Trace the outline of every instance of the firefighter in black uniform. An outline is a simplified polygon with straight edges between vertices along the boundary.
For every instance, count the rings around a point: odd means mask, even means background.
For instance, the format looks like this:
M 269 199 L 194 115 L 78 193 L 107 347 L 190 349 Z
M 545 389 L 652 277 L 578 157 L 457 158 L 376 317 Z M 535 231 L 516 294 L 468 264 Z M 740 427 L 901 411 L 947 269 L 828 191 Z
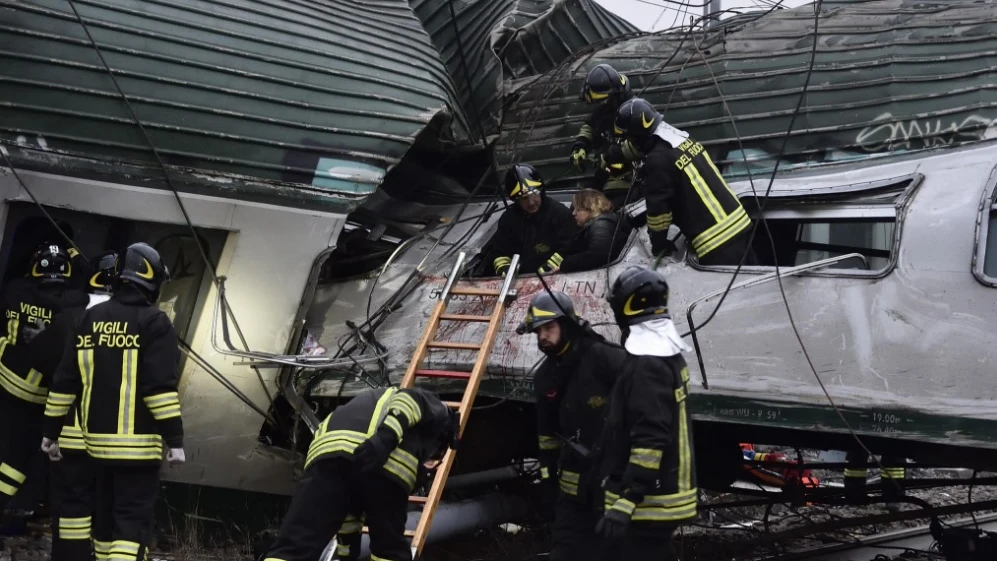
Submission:
M 79 399 L 78 413 L 81 418 L 87 452 L 96 473 L 92 533 L 97 560 L 109 558 L 125 561 L 145 560 L 152 532 L 165 442 L 168 448 L 167 459 L 172 466 L 184 462 L 182 417 L 178 393 L 180 353 L 176 333 L 167 315 L 156 306 L 162 285 L 169 280 L 169 273 L 158 252 L 142 242 L 129 246 L 119 255 L 114 293 L 109 300 L 86 310 L 76 331 L 73 352 L 66 353 L 57 369 L 46 407 L 42 447 L 55 462 L 63 459 L 58 442 L 72 405 Z
M 299 481 L 279 535 L 265 557 L 265 561 L 316 561 L 336 531 L 343 536 L 347 519 L 355 523 L 362 514 L 369 529 L 372 558 L 387 561 L 411 561 L 412 554 L 408 540 L 404 535 L 409 495 L 415 486 L 424 463 L 441 457 L 448 447 L 456 447 L 460 424 L 459 415 L 448 407 L 434 393 L 421 389 L 380 388 L 364 392 L 336 410 L 321 423 L 308 450 L 303 478 Z M 348 543 L 351 557 L 355 558 L 354 548 L 359 549 L 359 532 L 356 540 Z
M 61 461 L 51 463 L 51 495 L 50 507 L 52 519 L 53 540 L 51 557 L 53 561 L 88 561 L 92 558 L 91 534 L 94 485 L 94 472 L 88 457 L 75 404 L 69 412 L 59 438 L 59 447 L 63 457 Z M 87 280 L 91 292 L 88 305 L 67 308 L 53 318 L 52 323 L 31 341 L 30 350 L 34 366 L 46 380 L 51 380 L 66 351 L 75 355 L 75 334 L 84 310 L 109 299 L 118 255 L 113 251 L 97 256 L 95 271 Z
M 685 236 L 687 243 L 702 265 L 737 265 L 748 251 L 748 238 L 751 221 L 747 213 L 714 164 L 701 144 L 682 131 L 669 125 L 648 102 L 639 97 L 623 103 L 617 114 L 615 130 L 627 139 L 622 149 L 629 160 L 644 160 L 642 172 L 645 184 L 648 230 L 653 254 L 671 255 L 677 247 L 666 236 L 673 221 Z
M 609 397 L 617 375 L 626 359 L 626 353 L 620 346 L 609 343 L 575 312 L 572 301 L 565 293 L 543 291 L 531 300 L 525 319 L 517 329 L 518 333 L 535 332 L 540 350 L 547 356 L 534 377 L 542 485 L 547 489 L 546 500 L 554 502 L 553 544 L 550 557 L 553 561 L 563 561 L 595 559 L 597 542 L 594 531 L 598 519 L 597 496 L 598 483 L 590 466 L 588 456 L 601 434 Z
M 906 459 L 902 457 L 883 455 L 880 461 L 882 468 L 880 472 L 880 487 L 884 501 L 890 509 L 896 508 L 896 503 L 901 502 L 905 496 L 905 471 Z M 852 449 L 847 452 L 846 461 L 849 466 L 844 469 L 844 486 L 847 500 L 852 504 L 864 504 L 867 497 L 866 491 L 868 471 L 866 464 L 869 458 L 865 451 L 860 449 Z
M 580 96 L 582 100 L 596 108 L 580 129 L 572 147 L 571 162 L 582 172 L 590 155 L 596 156 L 598 163 L 592 187 L 603 192 L 618 210 L 626 202 L 633 202 L 642 197 L 639 193 L 631 193 L 628 201 L 627 196 L 633 177 L 633 166 L 623 156 L 613 126 L 619 107 L 633 96 L 629 79 L 607 64 L 598 64 L 587 73 Z
M 52 320 L 53 316 L 68 307 L 83 306 L 89 301 L 86 293 L 74 279 L 85 274 L 85 262 L 74 249 L 72 257 L 60 243 L 44 243 L 36 250 L 29 261 L 30 269 L 26 276 L 11 280 L 0 296 L 7 320 L 7 328 L 0 342 L 0 426 L 8 433 L 0 441 L 0 513 L 24 484 L 37 454 L 44 407 L 48 390 L 48 381 L 34 368 L 29 345 L 30 339 Z
M 617 278 L 612 287 L 609 302 L 617 322 L 624 330 L 628 358 L 610 398 L 610 411 L 597 454 L 605 480 L 604 515 L 596 527 L 603 541 L 600 550 L 603 559 L 674 559 L 670 537 L 678 525 L 697 516 L 697 497 L 691 425 L 687 407 L 689 373 L 681 351 L 689 349 L 682 341 L 668 315 L 668 288 L 664 277 L 655 271 L 639 267 L 629 267 Z
M 508 170 L 505 176 L 506 195 L 515 203 L 500 216 L 495 233 L 489 243 L 491 247 L 486 253 L 492 256 L 492 264 L 495 274 L 503 276 L 511 264 L 513 254 L 520 254 L 520 272 L 533 272 L 544 265 L 553 254 L 570 248 L 578 229 L 571 212 L 566 206 L 546 198 L 543 180 L 537 171 L 530 164 L 516 164 Z

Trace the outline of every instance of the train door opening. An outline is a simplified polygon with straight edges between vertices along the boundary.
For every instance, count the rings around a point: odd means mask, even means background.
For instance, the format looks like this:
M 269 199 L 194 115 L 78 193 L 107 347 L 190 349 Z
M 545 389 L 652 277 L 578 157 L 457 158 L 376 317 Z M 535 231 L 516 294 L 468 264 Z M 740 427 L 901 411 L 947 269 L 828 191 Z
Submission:
M 189 342 L 192 329 L 203 310 L 211 278 L 200 252 L 188 226 L 129 220 L 124 218 L 94 214 L 54 207 L 44 207 L 54 220 L 89 259 L 109 249 L 120 251 L 132 243 L 145 242 L 158 251 L 169 269 L 172 280 L 163 287 L 158 305 L 170 318 L 179 337 Z M 5 281 L 27 273 L 27 263 L 33 251 L 42 243 L 56 241 L 65 243 L 63 237 L 49 219 L 45 217 L 37 205 L 25 202 L 10 202 L 7 206 L 0 255 L 0 277 Z M 194 228 L 215 267 L 229 232 L 214 229 Z

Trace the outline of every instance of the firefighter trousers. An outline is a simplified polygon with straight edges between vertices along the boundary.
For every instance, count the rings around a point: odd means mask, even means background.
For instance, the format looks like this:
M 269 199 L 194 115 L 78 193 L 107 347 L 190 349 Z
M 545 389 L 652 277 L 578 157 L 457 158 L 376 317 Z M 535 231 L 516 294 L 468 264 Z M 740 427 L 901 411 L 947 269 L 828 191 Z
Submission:
M 94 467 L 85 452 L 64 452 L 60 461 L 50 463 L 51 488 L 50 492 L 51 526 L 53 536 L 51 561 L 89 561 L 92 557 L 92 513 L 95 489 Z
M 351 459 L 339 457 L 315 460 L 307 469 L 297 485 L 288 511 L 282 523 L 279 536 L 266 555 L 265 561 L 314 561 L 319 558 L 333 536 L 343 526 L 349 514 L 363 513 L 369 530 L 372 559 L 376 561 L 411 561 L 412 555 L 408 540 L 404 534 L 407 517 L 408 492 L 380 472 L 361 474 Z
M 44 406 L 27 402 L 11 395 L 0 388 L 0 513 L 6 508 L 12 499 L 24 486 L 32 470 L 32 466 L 40 453 L 41 428 Z
M 659 523 L 631 522 L 625 535 L 621 538 L 613 540 L 601 539 L 599 546 L 599 561 L 642 561 L 646 560 L 663 561 L 675 561 L 677 557 L 673 549 L 672 538 L 676 526 Z
M 551 561 L 595 561 L 598 542 L 595 533 L 595 527 L 601 515 L 590 505 L 586 505 L 575 497 L 561 492 L 557 497 L 555 509 L 555 517 L 552 530 L 552 546 L 550 554 Z
M 93 516 L 93 543 L 97 561 L 112 559 L 116 561 L 133 561 L 145 559 L 152 536 L 155 516 L 155 506 L 159 490 L 160 466 L 94 465 L 95 479 L 95 490 Z

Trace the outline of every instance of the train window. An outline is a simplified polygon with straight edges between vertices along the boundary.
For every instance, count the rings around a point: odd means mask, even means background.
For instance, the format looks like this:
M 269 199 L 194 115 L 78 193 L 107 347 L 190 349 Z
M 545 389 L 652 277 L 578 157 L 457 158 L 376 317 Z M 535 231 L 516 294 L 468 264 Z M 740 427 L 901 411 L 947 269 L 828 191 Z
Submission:
M 976 230 L 975 251 L 973 259 L 973 273 L 980 283 L 997 288 L 997 167 L 995 167 L 989 179 L 981 201 Z
M 919 184 L 923 176 L 916 174 L 899 178 L 838 187 L 791 191 L 787 190 L 771 196 L 762 209 L 760 203 L 762 197 L 742 196 L 742 203 L 754 222 L 763 216 L 772 237 L 771 241 L 763 225 L 759 225 L 752 246 L 759 268 L 796 266 L 851 253 L 861 254 L 865 260 L 851 259 L 833 264 L 821 274 L 882 275 L 892 269 L 900 240 L 900 228 L 898 221 L 913 189 Z M 734 267 L 705 267 L 693 263 L 698 269 L 725 270 Z

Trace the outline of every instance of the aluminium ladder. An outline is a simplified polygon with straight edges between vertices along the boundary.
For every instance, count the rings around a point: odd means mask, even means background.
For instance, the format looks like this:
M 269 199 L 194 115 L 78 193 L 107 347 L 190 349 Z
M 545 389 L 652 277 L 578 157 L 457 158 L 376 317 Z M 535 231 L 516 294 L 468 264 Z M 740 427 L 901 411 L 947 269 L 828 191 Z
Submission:
M 474 401 L 509 302 L 516 297 L 512 286 L 519 268 L 519 254 L 514 255 L 509 268 L 498 291 L 478 288 L 454 286 L 460 281 L 465 263 L 466 254 L 461 251 L 438 301 L 432 311 L 427 325 L 418 343 L 400 386 L 404 388 L 414 387 L 416 378 L 437 378 L 467 381 L 462 398 L 459 402 L 444 401 L 446 405 L 460 412 L 459 436 L 463 434 Z M 404 534 L 411 539 L 412 558 L 416 559 L 421 553 L 456 454 L 456 450 L 448 449 L 435 471 L 427 497 L 409 496 L 409 504 L 421 505 L 421 514 L 415 531 L 407 530 Z M 470 372 L 422 369 L 425 358 L 431 349 L 464 350 L 477 351 L 477 357 Z M 440 341 L 436 340 L 437 329 L 443 321 L 458 323 L 488 323 L 483 340 L 479 343 Z M 495 299 L 490 315 L 475 315 L 447 314 L 446 309 L 452 295 L 464 295 Z

